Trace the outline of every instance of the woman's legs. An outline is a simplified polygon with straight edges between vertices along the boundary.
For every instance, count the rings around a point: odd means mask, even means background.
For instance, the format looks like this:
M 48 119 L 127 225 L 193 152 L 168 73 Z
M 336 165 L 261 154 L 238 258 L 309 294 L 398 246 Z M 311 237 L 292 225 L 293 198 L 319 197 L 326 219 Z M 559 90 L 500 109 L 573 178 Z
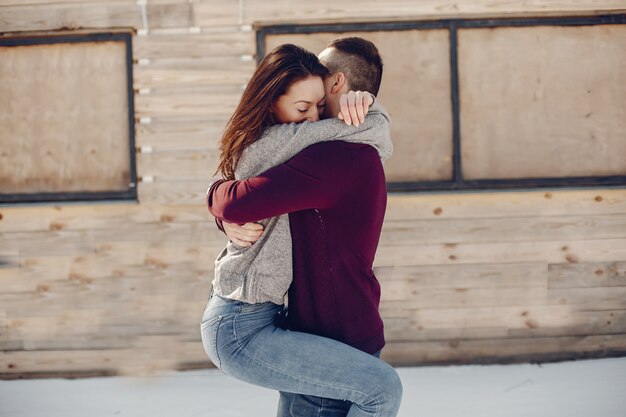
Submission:
M 351 417 L 391 417 L 396 415 L 400 404 L 402 388 L 400 380 L 394 369 L 379 359 L 337 341 L 308 334 L 280 329 L 274 325 L 275 315 L 282 307 L 270 303 L 258 304 L 246 304 L 213 297 L 204 315 L 202 328 L 203 342 L 208 354 L 218 367 L 231 376 L 256 385 L 283 391 L 349 401 L 353 403 L 347 415 Z
M 329 398 L 325 398 L 307 395 L 281 391 L 279 398 L 277 417 L 308 417 L 312 416 L 327 417 L 345 417 L 351 406 L 351 402 Z M 377 351 L 373 356 L 380 358 L 381 351 Z
M 282 391 L 280 394 L 277 417 L 345 417 L 353 404 L 347 401 L 286 392 Z

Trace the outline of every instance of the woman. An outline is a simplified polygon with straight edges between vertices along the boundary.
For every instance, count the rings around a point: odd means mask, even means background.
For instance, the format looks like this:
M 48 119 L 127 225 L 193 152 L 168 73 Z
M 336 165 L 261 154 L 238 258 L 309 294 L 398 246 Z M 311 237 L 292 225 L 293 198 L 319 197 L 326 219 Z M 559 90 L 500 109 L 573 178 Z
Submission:
M 239 247 L 230 242 L 217 259 L 212 296 L 203 315 L 202 328 L 203 344 L 211 360 L 225 373 L 251 383 L 283 391 L 346 400 L 353 403 L 347 416 L 395 416 L 399 407 L 401 384 L 393 368 L 372 356 L 334 340 L 302 333 L 283 330 L 276 325 L 291 279 L 291 247 L 288 217 L 284 215 L 263 221 L 265 232 L 261 239 L 249 248 Z M 311 144 L 325 140 L 339 140 L 367 143 L 375 147 L 383 160 L 390 156 L 389 119 L 376 102 L 361 126 L 347 126 L 335 119 L 314 123 L 296 123 L 317 121 L 324 104 L 323 78 L 327 72 L 314 55 L 294 45 L 283 45 L 273 51 L 262 61 L 247 86 L 240 103 L 226 129 L 221 144 L 222 153 L 219 168 L 225 179 L 241 179 L 256 175 L 289 159 Z

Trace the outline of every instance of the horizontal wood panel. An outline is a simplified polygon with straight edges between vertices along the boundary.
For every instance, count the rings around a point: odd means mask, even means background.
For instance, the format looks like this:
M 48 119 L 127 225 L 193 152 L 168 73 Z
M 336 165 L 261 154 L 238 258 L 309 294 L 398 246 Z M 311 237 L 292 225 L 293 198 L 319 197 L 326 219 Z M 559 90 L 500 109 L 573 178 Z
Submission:
M 47 256 L 77 253 L 88 253 L 96 251 L 105 243 L 116 242 L 140 242 L 144 245 L 164 247 L 173 246 L 187 246 L 188 241 L 200 245 L 212 244 L 223 241 L 223 235 L 210 221 L 202 223 L 168 223 L 146 224 L 129 224 L 119 228 L 108 228 L 82 231 L 67 231 L 11 232 L 3 233 L 3 239 L 0 243 L 0 250 L 10 249 L 19 251 L 20 256 Z
M 421 308 L 454 308 L 490 306 L 495 307 L 513 305 L 542 305 L 546 303 L 547 288 L 543 287 L 525 287 L 522 292 L 519 288 L 476 289 L 470 288 L 435 289 L 422 289 L 418 284 L 409 281 L 405 282 L 399 281 L 392 283 L 388 283 L 384 286 L 381 301 L 400 301 L 408 299 L 413 303 Z
M 430 194 L 390 194 L 388 201 L 386 219 L 467 218 L 465 219 L 484 218 L 573 215 L 615 214 L 626 213 L 626 189 L 589 189 L 587 190 L 562 190 L 507 192 L 489 192 Z
M 511 337 L 550 337 L 600 335 L 617 335 L 626 333 L 626 310 L 609 310 L 605 311 L 580 311 L 573 314 L 575 319 L 561 325 L 552 327 L 532 326 L 525 329 L 512 329 L 507 333 Z
M 543 263 L 509 264 L 493 264 L 459 265 L 408 266 L 375 267 L 374 272 L 378 280 L 382 282 L 383 288 L 398 281 L 413 283 L 423 289 L 469 288 L 478 289 L 508 288 L 547 287 L 547 274 L 548 266 Z
M 128 27 L 153 30 L 175 28 L 233 26 L 239 24 L 239 3 L 231 0 L 199 0 L 192 2 L 180 0 L 150 0 L 145 7 L 148 27 L 144 28 L 141 6 L 134 0 L 99 0 L 95 1 L 73 0 L 54 1 L 50 0 L 8 0 L 0 5 L 0 28 L 12 31 L 39 30 L 52 30 L 62 28 L 89 28 Z
M 122 203 L 119 204 L 47 206 L 3 207 L 0 211 L 2 218 L 0 222 L 0 232 L 17 232 L 67 230 L 87 230 L 111 228 L 122 228 L 130 224 L 153 223 L 175 223 L 212 221 L 212 217 L 203 204 L 167 206 L 163 205 L 142 205 Z
M 152 34 L 148 36 L 139 36 L 134 39 L 133 48 L 135 58 L 140 59 L 179 58 L 222 57 L 229 57 L 255 54 L 255 40 L 254 33 L 237 31 L 228 33 L 205 33 L 180 35 L 176 34 Z
M 447 341 L 399 342 L 388 344 L 383 351 L 382 356 L 383 360 L 389 361 L 397 366 L 442 363 L 491 363 L 563 360 L 575 358 L 623 355 L 626 351 L 626 334 L 614 335 L 573 336 L 559 337 L 529 338 L 485 339 L 473 340 L 469 339 L 459 339 Z
M 549 265 L 548 269 L 549 273 L 548 284 L 549 288 L 580 288 L 603 287 L 617 287 L 621 286 L 626 287 L 626 262 L 609 262 L 607 263 L 565 264 Z
M 189 68 L 182 65 L 177 67 L 169 68 L 161 68 L 150 65 L 136 65 L 134 71 L 135 88 L 149 88 L 157 91 L 168 88 L 194 87 L 236 85 L 243 91 L 243 87 L 248 81 L 253 72 L 255 67 L 252 61 L 240 61 L 238 62 L 228 62 L 222 69 L 209 62 L 205 68 Z
M 150 0 L 147 5 L 148 15 L 148 19 L 150 23 L 150 27 L 162 28 L 171 27 L 204 27 L 211 28 L 227 26 L 234 26 L 239 24 L 239 15 L 240 7 L 243 3 L 230 0 Z
M 101 246 L 97 252 L 80 255 L 70 255 L 21 257 L 12 267 L 0 268 L 0 281 L 4 293 L 12 300 L 23 301 L 22 297 L 52 301 L 48 308 L 65 308 L 62 303 L 54 303 L 55 293 L 70 294 L 72 290 L 108 290 L 108 286 L 117 287 L 124 284 L 128 288 L 153 284 L 159 282 L 161 286 L 154 286 L 149 293 L 159 293 L 162 287 L 170 284 L 179 285 L 181 290 L 188 285 L 194 286 L 198 280 L 209 282 L 213 279 L 213 267 L 215 259 L 228 240 L 222 236 L 213 244 L 205 247 L 190 241 L 189 246 L 165 247 L 138 247 L 132 242 L 110 244 Z M 120 293 L 118 297 L 130 296 L 132 298 L 141 297 L 139 292 L 135 294 Z M 29 309 L 27 304 L 22 307 L 36 315 L 42 312 Z M 99 291 L 89 291 L 97 296 Z M 177 297 L 175 290 L 171 297 Z M 134 246 L 137 250 L 129 251 Z
M 47 279 L 52 280 L 56 278 L 90 284 L 88 279 L 83 281 L 82 277 L 93 279 L 121 278 L 128 276 L 130 280 L 139 277 L 143 277 L 155 271 L 161 276 L 173 268 L 190 268 L 190 278 L 198 271 L 211 271 L 213 267 L 213 262 L 228 240 L 225 236 L 218 236 L 215 243 L 204 245 L 190 241 L 188 245 L 166 246 L 139 246 L 132 241 L 122 242 L 112 242 L 101 244 L 96 252 L 83 255 L 33 256 L 22 256 L 15 268 L 0 268 L 0 276 L 4 278 L 11 278 L 12 274 L 19 274 L 19 279 L 28 280 Z M 135 246 L 136 251 L 128 251 Z
M 410 299 L 400 302 L 381 302 L 381 314 L 386 318 L 403 321 L 419 330 L 428 329 L 459 329 L 482 328 L 495 328 L 506 329 L 536 327 L 540 324 L 544 327 L 553 327 L 574 322 L 574 307 L 567 305 L 526 305 L 522 304 L 503 306 L 482 306 L 451 308 L 446 307 L 440 308 L 425 307 L 412 303 Z
M 168 1 L 148 1 L 146 7 L 146 14 L 149 28 L 182 28 L 194 26 L 193 3 L 179 0 L 175 1 Z
M 617 214 L 616 219 L 622 218 L 619 214 L 626 212 L 626 190 L 583 190 L 577 191 L 549 191 L 551 198 L 545 198 L 545 192 L 523 192 L 470 194 L 390 195 L 386 217 L 388 224 L 405 224 L 408 229 L 429 219 L 474 219 L 489 218 L 488 222 L 501 219 L 522 217 L 518 220 L 548 224 L 553 221 L 558 222 L 558 215 L 566 219 L 589 215 L 593 218 L 602 218 L 607 215 Z M 47 230 L 53 227 L 66 227 L 65 222 L 81 222 L 88 227 L 94 227 L 103 218 L 110 221 L 119 215 L 126 216 L 122 220 L 139 221 L 144 213 L 151 219 L 157 219 L 160 214 L 174 213 L 195 210 L 199 213 L 206 213 L 203 202 L 209 177 L 214 173 L 207 167 L 206 178 L 186 181 L 169 181 L 139 184 L 140 189 L 159 188 L 153 192 L 164 200 L 169 198 L 172 204 L 184 207 L 159 207 L 151 205 L 132 206 L 115 204 L 111 205 L 20 207 L 0 207 L 0 231 L 35 230 Z M 169 124 L 140 125 L 140 129 L 167 142 L 170 137 L 174 141 L 178 128 Z M 188 127 L 194 135 L 202 136 L 202 129 L 213 129 L 213 123 L 204 124 L 180 124 Z M 177 198 L 169 193 L 188 194 L 188 198 Z M 444 223 L 468 228 L 459 222 Z M 468 220 L 468 226 L 474 223 Z M 591 220 L 588 227 L 594 224 Z M 531 219 L 523 220 L 524 216 Z
M 563 359 L 574 357 L 601 357 L 605 355 L 614 355 L 626 352 L 626 337 L 622 335 L 597 335 L 588 337 L 580 336 L 526 339 L 522 338 L 505 340 L 501 339 L 409 342 L 388 343 L 381 357 L 395 366 L 441 363 L 471 363 L 516 362 L 532 360 Z M 37 351 L 20 351 L 0 353 L 0 367 L 3 378 L 18 374 L 39 374 L 74 371 L 78 372 L 87 370 L 104 373 L 111 372 L 121 374 L 142 374 L 184 366 L 203 367 L 212 367 L 199 342 L 172 342 L 161 337 L 145 337 L 136 349 L 102 350 L 48 351 L 44 359 Z M 164 357 L 156 351 L 140 349 L 145 348 L 149 349 L 161 345 L 168 354 Z
M 214 150 L 195 150 L 191 151 L 169 151 L 146 153 L 141 153 L 137 155 L 137 172 L 140 177 L 153 176 L 157 178 L 164 177 L 172 179 L 198 178 L 203 179 L 209 179 L 215 171 L 219 163 L 219 152 Z
M 50 283 L 50 288 L 58 287 L 58 294 L 44 292 L 5 294 L 1 296 L 6 309 L 6 327 L 22 333 L 18 339 L 31 340 L 39 340 L 47 338 L 66 337 L 68 333 L 88 336 L 93 331 L 88 327 L 77 328 L 67 323 L 84 314 L 94 316 L 89 322 L 94 330 L 101 326 L 110 327 L 111 337 L 126 332 L 128 328 L 134 328 L 137 334 L 160 332 L 167 334 L 191 334 L 195 337 L 203 309 L 206 304 L 211 288 L 210 281 L 197 279 L 193 283 L 178 284 L 184 291 L 176 291 L 176 280 L 166 276 L 157 278 L 151 288 L 145 276 L 143 288 L 139 279 L 135 281 L 119 278 L 109 279 L 110 287 L 105 289 L 106 279 L 95 280 L 88 285 L 77 286 L 71 281 Z M 30 299 L 30 310 L 24 305 L 24 299 Z M 164 286 L 168 291 L 157 286 L 167 281 L 172 283 Z M 171 296 L 172 292 L 178 293 L 175 297 Z M 110 309 L 113 302 L 116 308 Z M 142 322 L 145 329 L 141 330 Z
M 196 362 L 212 367 L 200 342 L 191 342 L 172 339 L 166 336 L 147 336 L 140 339 L 135 340 L 132 348 L 122 349 L 66 350 L 46 351 L 44 356 L 41 352 L 30 351 L 0 352 L 0 374 L 68 372 L 75 371 L 111 371 L 116 374 L 145 374 L 158 371 L 175 369 L 179 363 Z
M 491 338 L 498 334 L 502 337 L 537 337 L 594 334 L 613 334 L 626 332 L 625 309 L 617 307 L 603 310 L 580 310 L 570 305 L 543 306 L 539 305 L 449 308 L 410 308 L 402 309 L 391 302 L 385 302 L 381 311 L 384 317 L 386 331 L 390 341 L 441 339 L 450 339 L 462 337 L 471 338 Z
M 10 250 L 0 250 L 0 271 L 7 269 L 11 269 L 18 265 L 19 265 L 19 251 L 8 249 Z
M 381 238 L 381 244 L 400 244 L 415 245 L 435 243 L 445 243 L 454 244 L 458 243 L 539 241 L 560 240 L 586 240 L 612 238 L 620 238 L 626 236 L 626 214 L 594 216 L 533 217 L 482 219 L 474 219 L 470 221 L 463 219 L 457 219 L 403 220 L 389 220 L 385 221 Z
M 85 2 L 84 0 L 3 0 L 2 6 L 39 6 L 39 7 L 63 4 L 67 6 L 74 5 L 79 5 Z M 90 3 L 93 4 L 100 4 L 114 6 L 112 5 L 127 4 L 136 4 L 136 0 L 91 0 Z M 182 1 L 180 0 L 168 0 L 171 1 Z
M 477 327 L 459 328 L 429 329 L 425 328 L 421 325 L 416 325 L 412 320 L 393 318 L 384 318 L 386 347 L 395 343 L 412 342 L 455 341 L 459 339 L 468 339 L 477 340 L 507 338 L 508 334 L 508 329 L 504 327 Z
M 213 27 L 223 25 L 236 25 L 241 24 L 240 18 L 243 14 L 241 8 L 242 4 L 245 8 L 245 3 L 229 0 L 199 0 L 192 3 L 193 11 L 193 18 L 194 26 L 203 27 Z
M 395 210 L 394 203 L 415 203 L 415 217 L 424 219 L 409 219 L 397 220 L 388 215 L 384 228 L 383 244 L 388 245 L 395 241 L 411 244 L 470 242 L 541 240 L 557 237 L 563 240 L 587 240 L 602 237 L 613 238 L 626 235 L 625 215 L 616 214 L 577 216 L 549 216 L 539 217 L 531 215 L 545 209 L 541 207 L 528 207 L 526 213 L 521 213 L 518 206 L 513 215 L 527 214 L 531 217 L 503 217 L 507 211 L 499 212 L 497 208 L 485 210 L 492 200 L 485 197 L 483 207 L 470 205 L 470 199 L 455 195 L 449 204 L 462 203 L 469 206 L 448 208 L 442 203 L 443 211 L 439 217 L 428 211 L 426 206 L 433 205 L 432 199 L 445 198 L 449 196 L 425 196 L 417 197 L 391 197 L 389 211 Z M 196 212 L 188 221 L 201 221 L 206 212 L 202 197 L 189 207 L 181 203 L 170 207 L 123 205 L 103 205 L 43 207 L 4 207 L 0 209 L 0 231 L 67 229 L 102 227 L 108 222 L 142 221 L 159 221 L 159 216 L 178 218 Z M 176 171 L 197 165 L 196 170 L 201 179 L 190 181 L 199 196 L 205 193 L 212 170 L 205 162 L 216 154 L 211 151 L 181 151 L 172 152 L 155 152 L 137 155 L 146 168 L 155 167 L 154 171 L 144 174 L 149 175 L 163 174 L 169 170 Z M 595 202 L 594 193 L 588 191 L 578 204 L 582 211 L 590 212 L 618 209 L 623 204 L 619 201 L 616 207 Z M 167 168 L 176 157 L 181 160 L 181 167 Z M 491 214 L 496 218 L 464 220 Z M 148 187 L 157 183 L 142 183 L 141 187 Z M 567 205 L 558 208 L 563 212 L 569 210 Z M 173 181 L 172 187 L 178 188 L 178 182 Z M 428 220 L 433 217 L 437 220 Z
M 242 92 L 239 88 L 233 91 L 216 93 L 211 91 L 206 91 L 195 94 L 156 94 L 140 95 L 135 98 L 135 117 L 153 117 L 166 116 L 189 117 L 197 117 L 210 115 L 222 119 L 231 115 L 234 111 L 239 102 Z
M 405 246 L 387 245 L 379 247 L 374 266 L 434 265 L 443 264 L 489 263 L 497 260 L 502 263 L 536 262 L 559 263 L 608 262 L 616 260 L 626 259 L 626 239 L 602 239 L 604 240 L 568 241 L 560 241 L 497 243 L 479 243 Z
M 531 306 L 526 309 L 528 316 L 516 315 L 509 318 L 505 315 L 509 312 L 499 308 L 494 308 L 493 314 L 500 314 L 505 316 L 508 320 L 503 319 L 501 324 L 488 327 L 486 323 L 473 320 L 456 327 L 436 328 L 425 319 L 385 318 L 385 331 L 387 343 L 414 341 L 425 341 L 467 339 L 517 338 L 521 337 L 530 338 L 616 334 L 626 333 L 626 310 L 579 312 L 572 312 L 560 316 L 558 311 L 548 312 L 545 317 L 536 313 Z M 445 315 L 447 311 L 441 310 L 439 314 Z
M 150 183 L 139 183 L 138 190 L 139 202 L 146 204 L 203 204 L 206 199 L 206 194 L 209 183 L 209 177 L 206 179 L 180 180 L 160 180 Z
M 245 3 L 245 23 L 261 22 L 268 23 L 291 23 L 301 21 L 341 22 L 388 19 L 401 19 L 460 17 L 475 17 L 549 15 L 584 13 L 599 13 L 612 10 L 624 10 L 624 3 L 618 0 L 606 1 L 599 3 L 592 0 L 572 1 L 560 1 L 540 0 L 529 2 L 497 2 L 493 0 L 471 1 L 467 0 L 444 3 L 434 0 L 415 2 L 407 0 L 387 1 L 383 3 L 371 0 L 360 2 L 357 8 L 350 2 L 337 2 L 330 0 L 325 0 L 312 3 L 305 0 L 290 1 L 282 0 L 268 4 L 261 2 Z
M 611 287 L 575 288 L 560 288 L 550 289 L 548 293 L 548 303 L 565 305 L 564 304 L 572 306 L 578 310 L 611 310 L 622 309 L 626 310 L 626 286 L 617 287 L 613 286 Z
M 170 151 L 177 150 L 206 149 L 208 148 L 213 149 L 217 152 L 222 133 L 227 122 L 227 116 L 224 120 L 214 121 L 209 121 L 199 118 L 197 120 L 174 123 L 139 123 L 136 127 L 136 146 L 140 148 L 143 146 L 147 146 L 155 150 L 166 150 Z
M 38 5 L 0 7 L 0 31 L 9 31 L 13 32 L 26 31 L 40 31 L 47 30 L 88 28 L 103 29 L 124 27 L 141 28 L 142 24 L 141 10 L 135 1 L 124 1 L 122 2 L 86 2 L 61 4 L 57 3 Z

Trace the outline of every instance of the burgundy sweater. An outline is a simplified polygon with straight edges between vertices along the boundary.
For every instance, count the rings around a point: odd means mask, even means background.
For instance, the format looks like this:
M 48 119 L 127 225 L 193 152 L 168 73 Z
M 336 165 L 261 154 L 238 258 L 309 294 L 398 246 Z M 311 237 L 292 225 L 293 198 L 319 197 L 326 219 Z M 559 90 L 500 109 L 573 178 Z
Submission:
M 210 188 L 207 199 L 210 211 L 217 219 L 233 223 L 245 223 L 289 213 L 293 250 L 293 280 L 289 292 L 287 323 L 290 329 L 320 335 L 341 341 L 368 353 L 378 352 L 384 345 L 383 323 L 378 311 L 380 296 L 380 286 L 371 269 L 380 236 L 386 205 L 386 190 L 384 173 L 378 152 L 372 146 L 335 141 L 310 146 L 289 161 L 255 177 L 240 181 L 217 181 Z

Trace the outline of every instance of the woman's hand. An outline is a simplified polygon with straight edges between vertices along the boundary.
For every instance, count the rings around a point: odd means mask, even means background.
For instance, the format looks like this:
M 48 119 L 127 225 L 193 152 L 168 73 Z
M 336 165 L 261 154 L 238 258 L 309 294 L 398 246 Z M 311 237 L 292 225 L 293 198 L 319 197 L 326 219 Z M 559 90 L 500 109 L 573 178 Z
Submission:
M 227 235 L 232 242 L 241 247 L 250 247 L 260 238 L 265 228 L 261 224 L 253 223 L 248 223 L 241 225 L 232 223 L 222 222 L 222 226 L 226 235 Z
M 354 91 L 350 91 L 347 93 L 340 96 L 340 106 L 341 110 L 337 117 L 348 125 L 354 124 L 354 126 L 359 126 L 364 120 L 369 108 L 374 103 L 374 97 L 370 92 Z

